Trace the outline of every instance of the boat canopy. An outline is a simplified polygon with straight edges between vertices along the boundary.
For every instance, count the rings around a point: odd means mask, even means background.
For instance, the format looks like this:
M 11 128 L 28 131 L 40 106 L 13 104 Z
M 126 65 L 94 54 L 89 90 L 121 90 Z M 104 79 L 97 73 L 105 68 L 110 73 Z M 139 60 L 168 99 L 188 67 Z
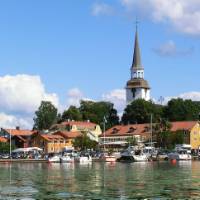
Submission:
M 20 153 L 34 151 L 44 151 L 40 148 L 36 147 L 29 147 L 27 148 L 18 148 L 12 151 L 12 153 Z

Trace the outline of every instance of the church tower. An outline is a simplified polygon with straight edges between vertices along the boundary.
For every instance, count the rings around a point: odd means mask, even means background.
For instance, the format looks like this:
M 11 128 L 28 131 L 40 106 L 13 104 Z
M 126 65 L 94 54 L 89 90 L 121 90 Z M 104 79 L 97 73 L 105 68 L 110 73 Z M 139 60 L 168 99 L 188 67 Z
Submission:
M 143 99 L 147 101 L 150 100 L 150 88 L 147 81 L 144 78 L 144 69 L 141 63 L 140 48 L 139 49 L 138 34 L 137 27 L 136 25 L 135 41 L 134 52 L 133 56 L 133 60 L 131 68 L 131 79 L 127 82 L 126 89 L 126 98 L 127 104 L 128 104 L 137 99 Z

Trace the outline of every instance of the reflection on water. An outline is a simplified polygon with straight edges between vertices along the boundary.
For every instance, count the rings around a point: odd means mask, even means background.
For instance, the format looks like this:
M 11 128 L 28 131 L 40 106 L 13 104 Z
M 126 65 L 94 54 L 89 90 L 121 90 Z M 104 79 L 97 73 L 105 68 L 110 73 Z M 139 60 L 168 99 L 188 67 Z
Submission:
M 109 163 L 96 163 L 80 165 L 81 164 L 58 164 L 34 163 L 30 164 L 26 163 L 22 164 L 17 163 L 11 164 L 0 164 L 0 199 L 80 199 L 134 199 L 142 198 L 163 199 L 173 198 L 178 199 L 198 198 L 200 195 L 200 162 L 194 162 L 186 161 L 173 164 L 166 162 L 128 163 L 117 163 L 113 164 Z

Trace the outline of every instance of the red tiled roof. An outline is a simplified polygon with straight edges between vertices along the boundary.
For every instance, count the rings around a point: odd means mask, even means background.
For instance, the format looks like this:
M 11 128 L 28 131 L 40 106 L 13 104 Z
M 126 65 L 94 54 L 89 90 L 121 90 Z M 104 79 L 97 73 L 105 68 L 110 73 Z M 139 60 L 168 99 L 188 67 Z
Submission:
M 59 135 L 51 135 L 45 134 L 41 134 L 41 138 L 42 137 L 46 140 L 51 141 L 52 140 L 63 139 L 65 138 Z
M 2 137 L 0 137 L 0 142 L 3 142 L 4 143 L 8 141 L 6 138 Z
M 30 136 L 35 132 L 30 130 L 25 130 L 11 129 L 4 129 L 5 131 L 13 136 L 17 135 L 22 136 Z
M 109 136 L 110 137 L 115 136 L 119 136 L 136 135 L 142 135 L 149 134 L 150 132 L 150 124 L 133 124 L 131 125 L 118 125 L 113 127 L 109 129 L 105 132 L 105 136 Z M 195 121 L 182 121 L 178 122 L 171 122 L 172 128 L 171 126 L 171 131 L 174 132 L 178 130 L 186 130 L 190 131 L 194 126 L 197 122 Z M 103 132 L 100 137 L 102 137 L 104 136 Z
M 70 139 L 78 137 L 82 135 L 81 132 L 75 132 L 61 131 L 57 131 L 59 132 L 55 132 L 54 135 L 60 135 L 64 137 L 65 138 L 72 138 Z
M 68 125 L 73 126 L 74 125 L 83 127 L 87 127 L 94 128 L 97 124 L 90 122 L 76 121 L 67 121 L 60 123 L 63 125 Z
M 105 136 L 117 136 L 134 135 L 142 135 L 149 134 L 149 128 L 150 130 L 149 124 L 133 124 L 131 125 L 118 125 L 111 128 L 106 131 L 105 134 Z M 104 135 L 103 133 L 101 136 L 102 138 Z
M 194 126 L 197 122 L 198 121 L 180 121 L 178 122 L 171 122 L 172 128 L 171 126 L 171 131 L 174 131 L 172 132 L 179 130 L 186 130 L 190 131 Z

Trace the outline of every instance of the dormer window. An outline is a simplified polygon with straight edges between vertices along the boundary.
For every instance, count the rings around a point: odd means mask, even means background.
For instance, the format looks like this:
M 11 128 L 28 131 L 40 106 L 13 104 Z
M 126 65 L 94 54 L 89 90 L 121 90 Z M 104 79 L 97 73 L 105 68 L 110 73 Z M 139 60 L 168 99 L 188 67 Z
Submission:
M 131 127 L 130 127 L 128 131 L 128 133 L 133 133 L 136 129 L 137 128 Z
M 117 128 L 113 128 L 112 134 L 114 134 L 118 133 L 119 130 Z
M 150 127 L 149 126 L 145 126 L 144 128 L 144 132 L 149 132 L 150 131 Z

